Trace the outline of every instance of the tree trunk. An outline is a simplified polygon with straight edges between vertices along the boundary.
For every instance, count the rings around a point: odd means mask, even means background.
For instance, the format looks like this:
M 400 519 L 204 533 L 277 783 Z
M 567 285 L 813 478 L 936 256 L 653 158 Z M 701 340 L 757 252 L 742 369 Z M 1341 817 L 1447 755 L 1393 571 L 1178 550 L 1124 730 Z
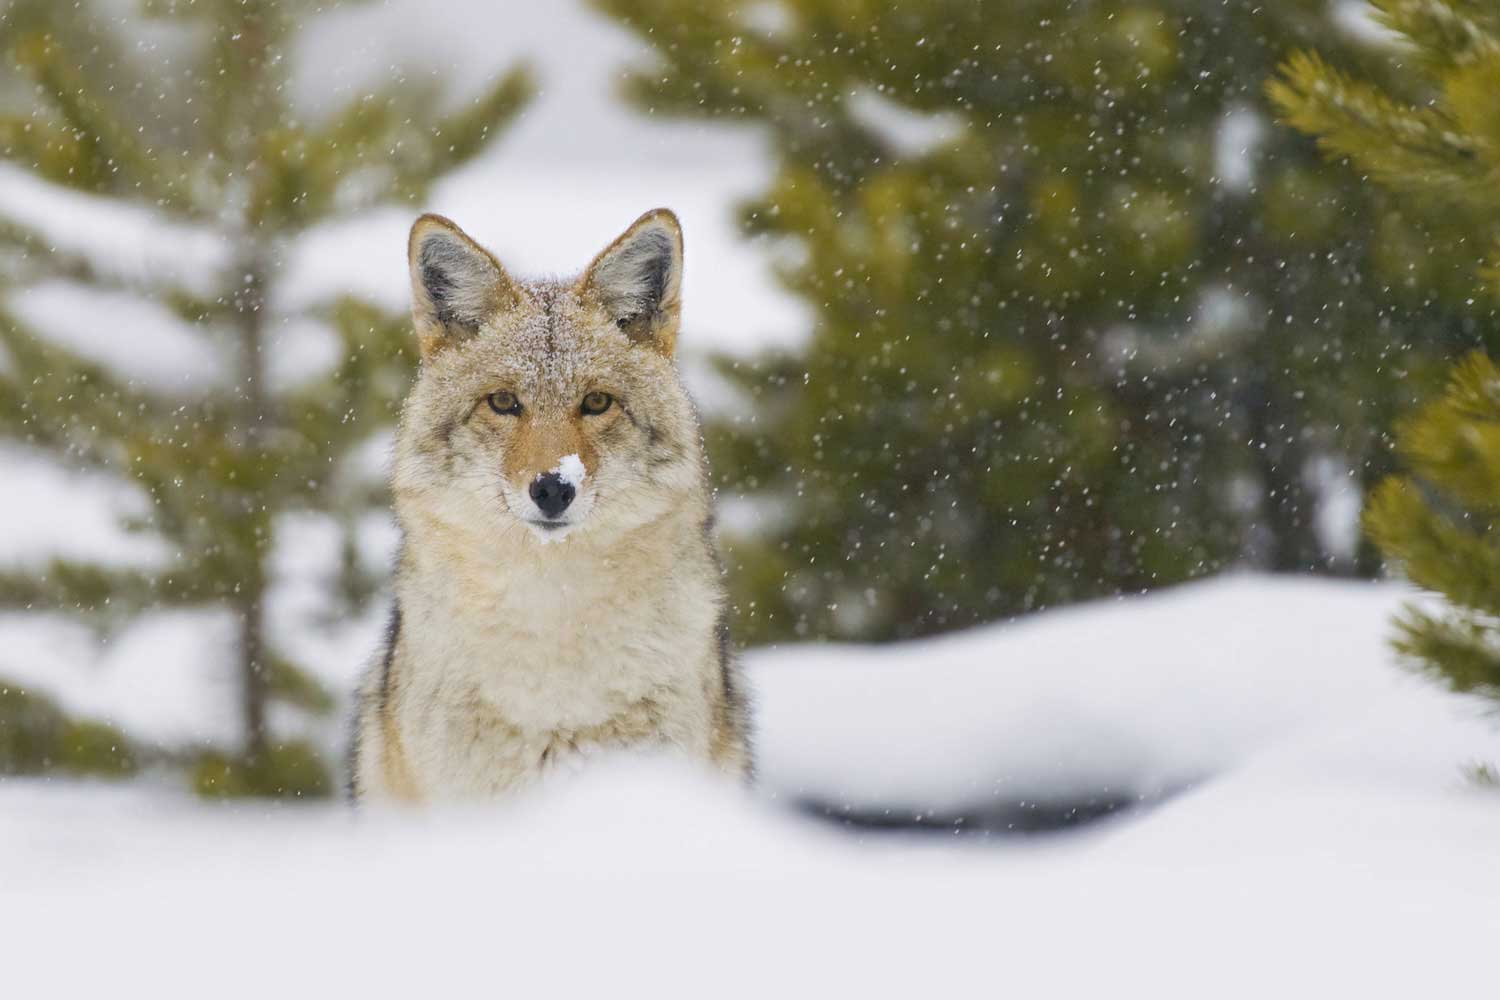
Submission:
M 262 604 L 257 592 L 252 598 L 239 606 L 239 667 L 242 720 L 246 756 L 252 760 L 261 759 L 267 746 L 266 708 L 268 691 L 267 678 L 264 660 L 265 652 L 262 634 L 263 625 Z
M 240 426 L 248 462 L 255 470 L 243 499 L 244 516 L 253 520 L 265 518 L 267 499 L 259 494 L 265 430 L 272 418 L 265 389 L 263 311 L 268 254 L 252 237 L 247 241 L 251 246 L 238 271 L 244 282 L 235 299 L 235 314 L 239 345 Z M 239 667 L 245 749 L 250 758 L 260 758 L 267 744 L 266 713 L 268 686 L 263 608 L 266 585 L 265 549 L 270 539 L 269 524 L 251 533 L 244 574 L 234 602 L 239 622 Z

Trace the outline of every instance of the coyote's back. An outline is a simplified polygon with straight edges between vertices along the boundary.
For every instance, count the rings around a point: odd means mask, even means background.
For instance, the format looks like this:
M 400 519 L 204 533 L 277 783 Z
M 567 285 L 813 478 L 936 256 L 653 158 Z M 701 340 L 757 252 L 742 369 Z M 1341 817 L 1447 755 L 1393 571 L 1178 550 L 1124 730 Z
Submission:
M 555 763 L 598 749 L 670 746 L 744 776 L 750 769 L 746 712 L 727 637 L 725 598 L 713 544 L 711 504 L 696 415 L 672 362 L 680 311 L 682 240 L 675 216 L 661 209 L 642 216 L 574 281 L 517 281 L 450 221 L 432 215 L 417 220 L 409 244 L 414 321 L 423 360 L 398 430 L 393 479 L 396 513 L 403 532 L 387 646 L 363 687 L 352 776 L 356 795 L 419 801 L 492 795 L 522 784 Z

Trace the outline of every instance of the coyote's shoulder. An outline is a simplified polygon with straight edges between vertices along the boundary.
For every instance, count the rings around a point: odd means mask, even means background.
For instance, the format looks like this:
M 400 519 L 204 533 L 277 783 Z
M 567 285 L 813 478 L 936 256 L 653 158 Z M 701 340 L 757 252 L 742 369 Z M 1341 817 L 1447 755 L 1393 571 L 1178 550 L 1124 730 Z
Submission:
M 398 430 L 393 478 L 396 511 L 403 533 L 386 647 L 363 687 L 353 760 L 356 795 L 418 801 L 491 795 L 516 787 L 556 764 L 600 748 L 674 747 L 740 775 L 750 771 L 746 710 L 726 631 L 726 605 L 712 534 L 712 510 L 696 415 L 672 362 L 680 308 L 682 238 L 674 215 L 662 209 L 643 216 L 571 282 L 522 282 L 447 220 L 426 215 L 415 224 L 409 246 L 416 331 L 424 358 Z

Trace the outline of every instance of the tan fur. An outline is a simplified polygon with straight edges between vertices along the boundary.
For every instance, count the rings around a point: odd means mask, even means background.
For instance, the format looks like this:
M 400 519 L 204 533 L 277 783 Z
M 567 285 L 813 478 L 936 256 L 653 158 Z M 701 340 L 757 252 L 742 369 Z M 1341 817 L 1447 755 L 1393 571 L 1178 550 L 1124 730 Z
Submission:
M 395 581 L 398 628 L 365 685 L 356 737 L 354 788 L 361 797 L 419 801 L 492 796 L 519 787 L 553 766 L 600 749 L 670 746 L 743 776 L 751 767 L 740 685 L 722 640 L 725 600 L 711 537 L 711 510 L 696 416 L 672 361 L 680 312 L 682 236 L 674 215 L 659 209 L 642 217 L 571 282 L 525 282 L 511 278 L 494 258 L 445 219 L 425 215 L 412 230 L 413 316 L 424 360 L 398 430 L 392 487 L 405 540 Z M 555 473 L 574 455 L 583 473 L 575 498 L 550 531 L 527 489 L 540 474 Z M 603 414 L 583 414 L 581 398 L 601 391 L 614 400 Z M 501 391 L 522 403 L 519 413 L 497 413 L 486 400 Z

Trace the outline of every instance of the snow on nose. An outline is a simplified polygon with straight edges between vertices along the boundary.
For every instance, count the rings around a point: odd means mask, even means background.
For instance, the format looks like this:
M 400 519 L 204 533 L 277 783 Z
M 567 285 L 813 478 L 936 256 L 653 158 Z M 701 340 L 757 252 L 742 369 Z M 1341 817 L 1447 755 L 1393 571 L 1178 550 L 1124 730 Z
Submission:
M 570 454 L 561 458 L 558 465 L 551 473 L 559 477 L 561 481 L 576 489 L 580 488 L 587 474 L 585 466 L 577 454 Z

